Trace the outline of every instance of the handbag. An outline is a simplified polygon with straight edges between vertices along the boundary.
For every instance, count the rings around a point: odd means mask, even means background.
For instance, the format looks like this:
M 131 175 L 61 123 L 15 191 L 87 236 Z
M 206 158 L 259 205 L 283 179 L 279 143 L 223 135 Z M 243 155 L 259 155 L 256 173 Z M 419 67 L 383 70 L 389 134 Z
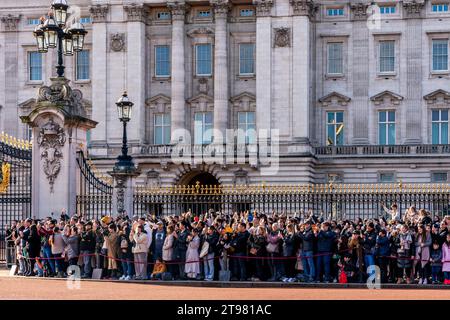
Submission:
M 266 249 L 268 253 L 273 253 L 278 252 L 278 245 L 273 243 L 270 243 L 266 245 Z
M 347 283 L 348 281 L 346 273 L 345 274 L 344 270 L 341 270 L 339 278 L 339 283 Z
M 209 249 L 209 244 L 206 240 L 203 244 L 199 257 L 201 258 L 205 257 L 208 253 Z

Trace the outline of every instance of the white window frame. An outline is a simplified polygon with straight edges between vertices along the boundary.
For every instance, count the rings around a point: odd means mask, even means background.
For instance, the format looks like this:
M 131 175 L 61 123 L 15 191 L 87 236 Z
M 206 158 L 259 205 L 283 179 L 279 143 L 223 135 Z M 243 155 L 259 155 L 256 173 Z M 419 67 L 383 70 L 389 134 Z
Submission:
M 237 128 L 243 131 L 245 135 L 244 138 L 244 144 L 255 144 L 257 139 L 256 134 L 256 112 L 252 111 L 239 111 L 237 114 Z M 245 122 L 243 123 L 239 122 L 240 116 L 240 114 L 245 114 Z M 249 122 L 249 114 L 251 113 L 253 114 L 254 122 Z M 253 136 L 253 140 L 251 141 L 250 142 L 251 135 L 250 137 L 251 132 L 248 131 L 253 130 L 254 130 Z M 238 136 L 238 144 L 243 144 L 241 140 L 240 142 Z
M 449 71 L 449 62 L 450 64 L 449 57 L 449 38 L 432 38 L 431 41 L 431 72 L 434 73 L 448 73 Z M 434 67 L 434 43 L 435 41 L 439 41 L 446 42 L 447 44 L 447 69 L 439 69 L 435 70 Z
M 395 145 L 396 141 L 397 128 L 396 127 L 396 111 L 394 110 L 379 110 L 377 114 L 378 118 L 377 125 L 378 123 L 378 144 L 382 146 L 380 139 L 380 127 L 381 123 L 386 125 L 385 131 L 386 139 L 386 144 L 382 144 L 387 146 L 391 145 Z M 390 124 L 394 124 L 394 143 L 389 143 L 389 126 Z M 385 113 L 386 119 L 384 122 L 380 121 L 379 118 L 380 113 Z M 394 113 L 394 121 L 389 121 L 389 115 L 390 111 Z
M 28 77 L 28 81 L 31 82 L 42 82 L 43 80 L 43 70 L 44 70 L 43 66 L 43 62 L 44 58 L 43 54 L 36 51 L 28 51 L 27 53 Z M 31 57 L 33 53 L 40 54 L 41 58 L 40 71 L 40 79 L 32 79 L 32 66 Z
M 330 76 L 342 76 L 344 73 L 344 42 L 342 41 L 330 41 L 326 42 L 326 74 Z M 335 44 L 340 44 L 341 48 L 341 60 L 340 58 L 341 64 L 341 72 L 336 73 L 330 72 L 330 46 L 333 45 L 337 45 Z
M 171 135 L 171 124 L 170 113 L 156 113 L 154 114 L 153 115 L 153 141 L 155 145 L 161 145 L 168 144 L 164 142 L 167 141 L 170 143 Z M 157 128 L 161 128 L 162 136 L 162 143 L 159 143 L 156 141 L 157 137 L 156 132 Z M 164 138 L 168 138 L 164 135 L 165 130 L 164 129 L 166 128 L 169 127 L 169 135 L 168 140 Z M 161 125 L 157 124 L 157 117 L 162 117 L 162 123 Z M 165 118 L 168 116 L 169 120 L 168 124 L 164 124 Z
M 171 46 L 167 44 L 158 44 L 154 45 L 154 74 L 155 78 L 167 78 L 171 77 Z M 168 47 L 168 58 L 169 70 L 167 75 L 158 75 L 157 72 L 157 48 L 159 47 Z
M 198 137 L 196 136 L 197 130 L 197 122 L 201 122 L 201 145 L 206 145 L 211 143 L 213 138 L 212 133 L 212 131 L 214 123 L 214 118 L 213 112 L 209 111 L 202 111 L 198 112 L 194 112 L 194 141 L 196 145 L 200 145 L 197 143 Z M 210 141 L 206 141 L 205 138 L 205 134 L 209 129 L 211 133 Z M 206 124 L 206 117 L 207 113 L 211 115 L 211 122 L 210 124 Z M 196 120 L 197 116 L 197 115 L 201 114 L 202 119 L 200 121 Z
M 167 21 L 171 19 L 171 13 L 168 11 L 157 11 L 155 15 L 156 19 L 159 21 Z M 167 17 L 167 18 L 162 19 L 161 16 L 162 15 L 168 16 Z
M 88 62 L 87 66 L 88 70 L 88 77 L 86 78 L 79 78 L 79 74 L 78 66 L 79 60 L 78 56 L 80 53 L 80 52 L 76 52 L 75 55 L 75 77 L 76 81 L 90 81 L 91 79 L 91 60 L 90 62 L 91 57 L 91 53 L 89 49 L 83 49 L 81 52 L 88 52 Z
M 438 124 L 439 130 L 438 129 L 439 135 L 438 140 L 438 144 L 442 144 L 442 136 L 441 132 L 442 130 L 441 128 L 443 123 L 447 123 L 448 129 L 447 128 L 448 134 L 449 136 L 450 134 L 449 126 L 450 124 L 450 117 L 449 119 L 450 113 L 450 109 L 443 108 L 439 108 L 437 109 L 431 109 L 431 142 L 433 145 L 433 124 L 436 123 Z M 438 110 L 439 114 L 439 120 L 433 120 L 433 112 Z M 442 120 L 442 111 L 447 111 L 447 120 Z M 447 137 L 447 141 L 450 142 L 450 138 L 448 135 Z
M 238 47 L 239 55 L 239 75 L 242 76 L 251 76 L 255 75 L 255 70 L 256 64 L 255 66 L 256 55 L 255 50 L 256 52 L 256 47 L 255 43 L 249 42 L 241 42 L 243 43 L 239 43 L 239 49 Z M 253 72 L 251 73 L 242 73 L 241 70 L 241 45 L 252 45 L 253 47 Z
M 197 43 L 195 46 L 195 72 L 196 76 L 212 76 L 213 72 L 213 48 L 211 43 Z M 210 48 L 210 55 L 209 59 L 210 65 L 210 73 L 207 74 L 199 73 L 199 67 L 198 52 L 198 48 L 201 46 L 209 46 Z
M 394 40 L 379 40 L 378 43 L 378 73 L 382 75 L 388 74 L 389 75 L 396 74 L 396 41 Z M 393 47 L 393 56 L 391 57 L 383 57 L 386 58 L 393 58 L 393 69 L 388 71 L 383 71 L 381 70 L 382 62 L 381 64 L 382 54 L 382 44 L 384 43 L 392 43 Z
M 326 145 L 329 146 L 341 146 L 345 145 L 345 112 L 342 110 L 329 110 L 325 112 L 326 119 L 325 120 L 326 124 L 325 141 Z M 336 129 L 338 125 L 339 125 L 342 124 L 343 126 L 344 133 L 343 134 L 343 139 L 342 144 L 337 144 L 337 140 Z M 334 114 L 334 119 L 336 122 L 336 114 L 338 113 L 342 113 L 342 122 L 337 123 L 339 122 L 329 123 L 328 120 L 328 116 L 329 112 Z M 334 128 L 334 133 L 333 140 L 334 144 L 330 145 L 328 143 L 328 129 L 331 124 Z

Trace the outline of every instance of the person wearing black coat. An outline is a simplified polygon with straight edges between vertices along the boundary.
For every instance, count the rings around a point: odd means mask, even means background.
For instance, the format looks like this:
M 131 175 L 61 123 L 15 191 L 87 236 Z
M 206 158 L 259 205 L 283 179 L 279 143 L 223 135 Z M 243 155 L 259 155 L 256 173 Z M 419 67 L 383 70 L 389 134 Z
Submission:
M 203 257 L 204 261 L 204 273 L 206 281 L 210 281 L 214 280 L 214 259 L 218 254 L 218 247 L 219 235 L 216 231 L 215 226 L 210 226 L 207 231 L 207 234 L 204 241 L 208 243 L 208 254 Z
M 317 263 L 317 273 L 316 280 L 319 281 L 321 280 L 321 276 L 322 268 L 324 269 L 324 282 L 330 282 L 331 278 L 331 263 L 332 249 L 336 236 L 334 232 L 330 230 L 330 225 L 327 221 L 321 224 L 321 229 L 319 232 L 315 232 L 318 241 L 317 246 L 318 246 Z
M 312 229 L 311 221 L 306 221 L 304 225 L 305 225 L 305 229 L 297 234 L 299 238 L 302 243 L 302 253 L 301 257 L 304 273 L 306 279 L 305 280 L 309 282 L 314 281 L 315 277 L 315 268 L 313 254 L 314 256 L 314 242 L 315 236 Z
M 381 230 L 378 235 L 376 239 L 376 253 L 378 265 L 380 267 L 381 275 L 381 282 L 384 283 L 387 281 L 387 273 L 388 257 L 390 254 L 390 245 L 389 240 L 387 236 L 386 230 Z
M 367 226 L 366 230 L 363 234 L 363 243 L 364 257 L 364 261 L 366 269 L 366 271 L 369 266 L 371 266 L 375 265 L 375 259 L 376 243 L 377 235 L 375 230 L 374 225 L 371 221 Z
M 91 264 L 92 256 L 95 252 L 96 242 L 96 236 L 92 229 L 92 222 L 87 222 L 84 226 L 80 236 L 80 254 L 82 255 L 83 265 L 83 271 L 82 278 L 87 278 L 91 277 L 92 267 L 92 262 Z
M 246 268 L 246 259 L 242 258 L 247 255 L 247 244 L 249 236 L 249 232 L 246 229 L 246 223 L 240 223 L 238 227 L 238 231 L 235 236 L 231 242 L 231 246 L 235 249 L 233 254 L 236 258 L 235 263 L 233 263 L 234 268 L 234 272 L 235 278 L 239 276 L 239 280 L 243 281 L 247 281 Z
M 179 261 L 179 276 L 181 280 L 187 279 L 184 271 L 185 267 L 186 254 L 188 243 L 187 239 L 189 232 L 186 227 L 187 227 L 187 222 L 183 221 L 179 223 L 179 230 L 173 234 L 175 238 L 175 248 L 174 252 L 175 260 Z
M 283 257 L 291 257 L 291 258 L 295 256 L 299 246 L 298 243 L 298 237 L 295 233 L 294 225 L 290 223 L 287 227 L 287 233 L 284 237 L 283 248 Z M 284 259 L 285 264 L 284 266 L 285 270 L 285 274 L 288 279 L 294 278 L 295 274 L 295 265 L 296 259 Z
M 36 225 L 31 225 L 30 230 L 30 232 L 27 241 L 27 247 L 31 265 L 30 271 L 28 272 L 27 276 L 31 276 L 35 275 L 34 270 L 35 265 L 38 261 L 39 256 L 40 258 L 41 243 L 41 239 L 39 235 L 38 230 Z M 40 276 L 43 276 L 43 272 L 41 268 L 37 267 L 39 277 Z

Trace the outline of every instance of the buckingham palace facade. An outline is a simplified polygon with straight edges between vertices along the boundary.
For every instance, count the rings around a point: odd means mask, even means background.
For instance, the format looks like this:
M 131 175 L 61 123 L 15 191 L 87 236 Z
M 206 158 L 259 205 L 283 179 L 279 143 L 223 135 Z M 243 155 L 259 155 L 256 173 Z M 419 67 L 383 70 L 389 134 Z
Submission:
M 450 93 L 449 43 L 450 33 L 450 0 L 350 0 L 194 0 L 190 1 L 154 0 L 70 0 L 72 19 L 82 22 L 88 32 L 85 50 L 65 59 L 66 75 L 72 86 L 83 91 L 83 102 L 89 117 L 99 123 L 89 134 L 89 155 L 100 170 L 109 171 L 121 149 L 122 126 L 118 119 L 115 103 L 125 89 L 134 103 L 132 118 L 128 126 L 130 150 L 142 173 L 136 180 L 141 185 L 163 186 L 199 182 L 206 184 L 296 183 L 338 181 L 349 183 L 404 182 L 449 182 L 450 165 L 449 123 Z M 1 0 L 0 8 L 0 129 L 6 133 L 24 139 L 29 138 L 30 129 L 20 122 L 19 116 L 28 113 L 36 102 L 37 90 L 55 75 L 56 53 L 42 55 L 37 52 L 32 32 L 50 5 L 49 0 Z M 175 161 L 173 157 L 180 149 L 201 152 L 209 145 L 222 145 L 217 136 L 226 136 L 227 129 L 239 130 L 236 145 L 226 150 L 243 157 L 244 161 L 194 160 Z M 264 174 L 264 168 L 270 165 L 260 157 L 261 150 L 269 151 L 276 142 L 276 152 L 269 153 L 277 161 L 276 173 Z M 265 130 L 270 137 L 265 148 L 258 147 L 259 133 Z M 187 136 L 173 135 L 184 130 Z M 278 132 L 275 141 L 272 131 Z

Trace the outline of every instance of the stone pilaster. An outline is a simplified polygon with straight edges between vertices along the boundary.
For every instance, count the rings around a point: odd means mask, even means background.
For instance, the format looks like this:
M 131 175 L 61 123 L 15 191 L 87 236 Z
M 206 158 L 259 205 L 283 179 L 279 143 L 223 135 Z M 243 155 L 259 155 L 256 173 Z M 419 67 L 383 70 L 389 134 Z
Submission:
M 294 53 L 292 65 L 294 75 L 292 89 L 292 130 L 293 140 L 297 142 L 307 144 L 310 140 L 310 123 L 313 119 L 310 119 L 310 109 L 311 93 L 314 91 L 309 88 L 312 83 L 312 74 L 310 66 L 312 62 L 311 51 L 311 24 L 310 19 L 315 11 L 313 0 L 291 0 L 291 4 L 293 8 L 292 27 L 292 49 Z
M 270 131 L 271 127 L 271 106 L 272 98 L 270 89 L 272 86 L 272 74 L 271 69 L 272 63 L 271 59 L 272 51 L 272 27 L 271 10 L 273 6 L 273 0 L 255 0 L 257 17 L 256 22 L 256 105 L 256 123 L 257 130 L 266 130 Z
M 184 141 L 186 137 L 185 133 L 186 127 L 185 119 L 186 115 L 185 94 L 185 47 L 184 43 L 185 39 L 185 15 L 187 8 L 185 2 L 175 1 L 168 3 L 168 6 L 171 11 L 172 19 L 172 30 L 171 59 L 172 59 L 171 70 L 171 139 L 174 143 L 179 142 L 180 138 Z
M 92 130 L 91 137 L 91 154 L 96 155 L 106 155 L 107 150 L 103 147 L 106 145 L 108 120 L 108 96 L 107 92 L 108 84 L 107 72 L 108 68 L 107 61 L 107 42 L 105 38 L 108 32 L 108 24 L 107 24 L 109 9 L 109 5 L 94 5 L 89 8 L 93 24 L 92 29 L 92 90 L 95 94 L 92 95 L 92 118 L 97 120 L 98 124 L 96 128 Z
M 353 49 L 352 68 L 352 72 L 351 76 L 353 89 L 353 95 L 350 107 L 353 109 L 347 111 L 354 116 L 351 117 L 353 124 L 353 135 L 348 131 L 348 135 L 354 138 L 348 142 L 352 144 L 369 144 L 369 134 L 367 122 L 367 116 L 369 112 L 369 94 L 368 90 L 369 86 L 369 70 L 367 62 L 367 58 L 369 55 L 369 31 L 366 25 L 367 15 L 366 11 L 368 3 L 363 2 L 352 4 L 351 9 L 351 14 L 353 21 L 352 26 L 353 30 L 352 45 Z
M 227 53 L 228 49 L 227 42 L 228 44 L 227 19 L 230 6 L 228 0 L 212 0 L 211 3 L 214 9 L 215 25 L 214 73 L 214 129 L 219 130 L 222 136 L 214 136 L 214 143 L 220 143 L 224 142 L 225 132 L 229 125 L 228 120 L 229 110 L 228 97 L 229 99 L 228 88 L 228 58 Z
M 124 10 L 126 14 L 127 24 L 127 37 L 126 59 L 127 63 L 126 74 L 126 89 L 130 98 L 134 103 L 133 112 L 130 123 L 128 127 L 128 136 L 131 148 L 131 153 L 139 151 L 139 143 L 144 142 L 145 136 L 145 110 L 146 88 L 146 58 L 147 56 L 146 51 L 147 45 L 145 24 L 148 14 L 148 8 L 143 5 L 133 5 L 124 6 Z

